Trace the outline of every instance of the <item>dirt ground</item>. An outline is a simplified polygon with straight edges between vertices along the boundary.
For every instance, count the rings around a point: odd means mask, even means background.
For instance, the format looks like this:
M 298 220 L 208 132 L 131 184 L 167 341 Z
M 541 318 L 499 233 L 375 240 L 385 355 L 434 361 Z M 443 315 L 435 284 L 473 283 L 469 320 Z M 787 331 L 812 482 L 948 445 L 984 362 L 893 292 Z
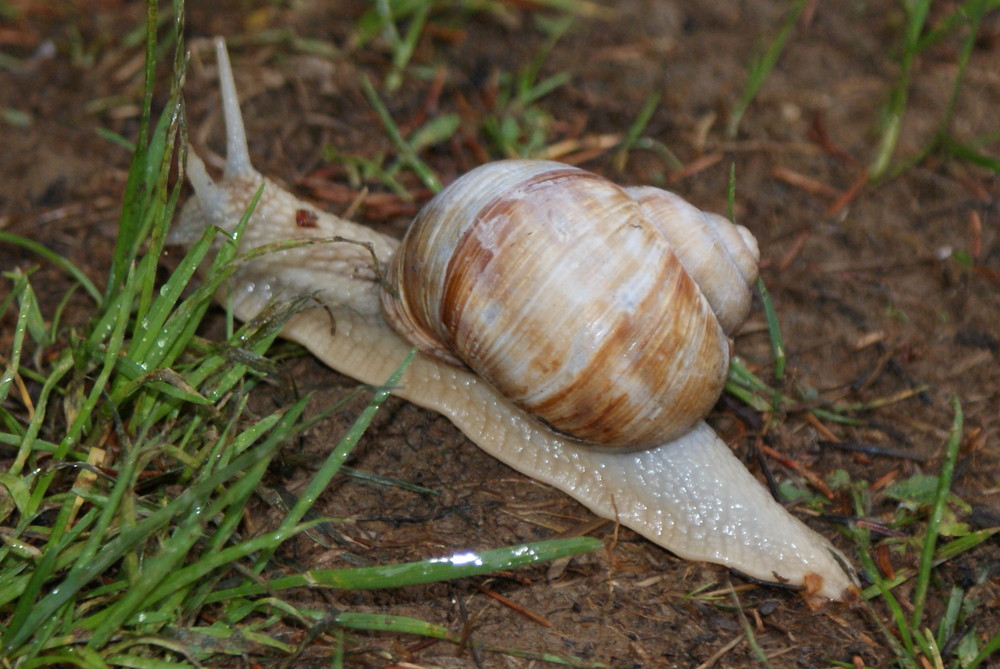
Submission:
M 894 59 L 903 20 L 900 2 L 812 3 L 733 139 L 725 137 L 725 123 L 745 84 L 747 63 L 776 33 L 788 4 L 777 0 L 694 2 L 624 0 L 605 3 L 609 16 L 577 19 L 543 64 L 542 74 L 569 73 L 568 82 L 534 104 L 548 124 L 548 142 L 576 140 L 566 157 L 623 183 L 665 183 L 703 209 L 725 212 L 729 165 L 736 164 L 736 218 L 752 230 L 762 245 L 764 277 L 778 310 L 790 359 L 786 391 L 837 407 L 910 395 L 859 416 L 860 427 L 827 424 L 830 436 L 793 411 L 768 438 L 768 444 L 824 475 L 840 469 L 869 484 L 937 470 L 956 394 L 966 415 L 966 435 L 953 490 L 973 508 L 969 521 L 979 528 L 1000 525 L 1000 372 L 1000 176 L 965 162 L 931 158 L 878 186 L 868 185 L 842 203 L 874 156 L 880 113 L 898 69 Z M 718 567 L 681 561 L 625 529 L 607 524 L 592 533 L 606 541 L 606 550 L 575 559 L 551 581 L 544 567 L 488 578 L 384 592 L 302 595 L 339 609 L 410 615 L 447 626 L 480 644 L 576 656 L 620 667 L 748 667 L 754 659 L 729 600 L 688 594 L 733 583 L 774 667 L 825 667 L 835 660 L 885 667 L 891 656 L 869 616 L 837 604 L 814 612 L 796 594 L 750 584 Z M 98 134 L 100 128 L 134 138 L 142 88 L 141 3 L 107 0 L 57 4 L 25 0 L 9 3 L 21 18 L 0 22 L 0 50 L 19 61 L 0 68 L 0 228 L 35 239 L 74 261 L 100 286 L 107 275 L 129 152 Z M 368 3 L 271 3 L 246 1 L 188 7 L 186 36 L 193 55 L 186 90 L 189 131 L 196 147 L 219 151 L 221 128 L 214 65 L 206 38 L 220 33 L 229 39 L 255 167 L 300 195 L 341 214 L 354 194 L 342 167 L 325 159 L 326 149 L 373 158 L 393 150 L 358 86 L 361 73 L 380 83 L 390 68 L 390 50 L 379 40 L 354 48 L 355 22 Z M 436 489 L 436 497 L 339 479 L 328 492 L 322 512 L 351 520 L 339 528 L 348 547 L 301 541 L 283 556 L 290 568 L 346 567 L 345 551 L 375 564 L 543 539 L 595 519 L 574 501 L 501 465 L 470 444 L 445 419 L 392 400 L 357 450 L 351 466 Z M 477 121 L 495 110 L 496 72 L 525 70 L 546 40 L 535 21 L 548 13 L 511 0 L 501 16 L 432 14 L 401 90 L 382 97 L 403 129 L 426 113 L 458 111 L 464 120 L 459 139 L 428 150 L 424 157 L 446 181 L 479 162 L 485 142 Z M 960 140 L 993 135 L 985 150 L 995 156 L 1000 104 L 1000 15 L 992 14 L 973 52 L 952 129 Z M 918 58 L 897 157 L 916 155 L 936 130 L 951 90 L 960 40 L 951 37 Z M 546 663 L 403 637 L 361 635 L 350 666 L 529 667 Z M 952 583 L 979 588 L 983 634 L 1000 630 L 1000 549 L 997 538 L 939 568 L 928 619 L 941 615 L 941 595 Z M 358 409 L 353 404 L 291 446 L 270 481 L 292 492 Z M 669 149 L 687 169 L 677 171 L 660 151 L 637 149 L 619 172 L 609 151 L 585 151 L 602 135 L 623 135 L 654 92 L 662 96 L 643 134 Z M 762 470 L 752 450 L 757 426 L 733 401 L 723 401 L 711 419 L 756 474 Z M 334 401 L 354 386 L 305 355 L 285 363 L 303 389 L 319 389 L 320 404 Z M 371 183 L 372 197 L 357 217 L 381 229 L 402 231 L 413 208 Z M 0 247 L 0 268 L 39 266 L 33 280 L 44 301 L 58 300 L 68 283 L 53 267 Z M 771 353 L 759 308 L 737 341 L 737 353 L 766 375 Z M 829 515 L 799 515 L 853 556 L 837 524 L 854 513 L 847 493 L 839 493 Z M 859 455 L 820 444 L 832 437 L 911 453 L 916 459 Z M 334 54 L 312 55 L 276 37 L 293 35 L 332 44 Z M 546 627 L 491 598 L 481 588 L 502 594 L 552 623 Z M 894 505 L 880 498 L 869 518 L 891 520 Z M 777 478 L 800 481 L 798 474 L 766 459 Z M 894 555 L 896 569 L 915 564 L 915 550 Z M 938 2 L 930 19 L 950 12 L 957 3 Z M 88 314 L 71 304 L 65 318 L 82 322 Z M 282 401 L 280 391 L 266 391 L 258 402 Z M 260 524 L 277 513 L 261 505 Z M 794 183 L 794 173 L 823 186 Z M 423 199 L 416 180 L 403 182 Z

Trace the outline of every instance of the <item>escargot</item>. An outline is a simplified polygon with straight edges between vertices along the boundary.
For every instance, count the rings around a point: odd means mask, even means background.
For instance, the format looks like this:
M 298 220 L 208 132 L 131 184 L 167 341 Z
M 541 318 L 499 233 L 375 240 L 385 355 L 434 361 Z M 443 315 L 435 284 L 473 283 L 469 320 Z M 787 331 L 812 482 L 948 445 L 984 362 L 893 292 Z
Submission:
M 223 40 L 216 41 L 227 143 L 224 177 L 215 183 L 194 150 L 188 151 L 187 174 L 195 194 L 183 207 L 169 241 L 190 246 L 210 225 L 232 232 L 261 184 L 263 193 L 239 243 L 246 249 L 293 238 L 327 241 L 262 255 L 238 268 L 225 297 L 239 319 L 252 319 L 272 300 L 311 294 L 320 305 L 292 317 L 282 332 L 334 369 L 370 385 L 384 383 L 415 345 L 420 351 L 393 393 L 446 416 L 474 443 L 513 468 L 568 493 L 598 515 L 615 520 L 683 558 L 720 563 L 761 581 L 802 586 L 813 596 L 844 599 L 856 581 L 848 562 L 830 542 L 784 510 L 702 420 L 722 391 L 730 358 L 730 337 L 750 308 L 749 286 L 756 277 L 757 250 L 752 234 L 719 216 L 704 214 L 674 195 L 650 188 L 625 189 L 584 170 L 552 162 L 504 161 L 475 169 L 438 194 L 418 215 L 402 242 L 304 203 L 258 173 L 251 164 L 231 69 Z M 595 212 L 607 222 L 597 228 L 585 223 Z M 542 224 L 525 227 L 525 218 Z

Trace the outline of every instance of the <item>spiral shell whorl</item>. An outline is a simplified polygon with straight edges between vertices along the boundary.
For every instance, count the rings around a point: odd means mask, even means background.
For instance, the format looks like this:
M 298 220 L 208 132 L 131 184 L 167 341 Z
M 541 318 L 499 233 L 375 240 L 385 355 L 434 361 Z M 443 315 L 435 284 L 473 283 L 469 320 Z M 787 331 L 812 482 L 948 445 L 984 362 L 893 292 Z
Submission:
M 387 282 L 395 290 L 382 292 L 386 319 L 415 345 L 433 356 L 471 368 L 513 402 L 556 430 L 580 440 L 611 448 L 645 449 L 683 434 L 708 412 L 721 393 L 729 363 L 729 338 L 719 320 L 688 270 L 671 249 L 667 234 L 651 221 L 640 199 L 602 177 L 557 162 L 517 160 L 489 164 L 470 172 L 445 189 L 419 213 L 388 269 Z M 705 226 L 704 215 L 689 205 L 683 216 Z M 723 256 L 728 245 L 715 241 Z
M 674 253 L 697 284 L 713 309 L 727 335 L 733 335 L 748 315 L 752 300 L 751 287 L 756 280 L 758 272 L 759 252 L 756 240 L 745 227 L 731 223 L 728 219 L 713 213 L 701 211 L 676 194 L 653 187 L 644 186 L 625 189 L 637 202 L 645 215 L 666 237 Z

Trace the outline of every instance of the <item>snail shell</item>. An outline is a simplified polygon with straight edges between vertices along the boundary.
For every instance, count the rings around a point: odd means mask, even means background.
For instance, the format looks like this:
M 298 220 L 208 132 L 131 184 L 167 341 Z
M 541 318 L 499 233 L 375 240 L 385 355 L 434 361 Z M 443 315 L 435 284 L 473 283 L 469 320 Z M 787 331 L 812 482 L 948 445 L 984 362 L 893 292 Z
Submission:
M 421 209 L 389 267 L 382 300 L 386 318 L 405 337 L 426 352 L 448 362 L 469 367 L 519 407 L 566 436 L 608 448 L 639 449 L 653 447 L 686 432 L 705 416 L 721 394 L 729 366 L 731 342 L 727 337 L 744 321 L 751 302 L 750 286 L 757 276 L 758 246 L 749 231 L 718 216 L 703 213 L 677 196 L 653 187 L 624 189 L 597 175 L 575 167 L 549 161 L 511 160 L 486 164 L 455 181 Z

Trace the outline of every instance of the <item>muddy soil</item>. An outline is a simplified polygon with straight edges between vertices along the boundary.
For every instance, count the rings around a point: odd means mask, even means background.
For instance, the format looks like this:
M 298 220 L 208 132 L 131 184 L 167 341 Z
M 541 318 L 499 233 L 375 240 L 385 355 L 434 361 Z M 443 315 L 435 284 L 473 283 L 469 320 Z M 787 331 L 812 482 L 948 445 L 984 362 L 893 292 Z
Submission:
M 813 3 L 796 26 L 784 53 L 731 139 L 725 126 L 746 81 L 747 63 L 776 35 L 788 3 L 768 0 L 703 3 L 624 0 L 604 3 L 602 17 L 577 19 L 542 63 L 541 77 L 567 72 L 567 82 L 530 106 L 549 143 L 566 142 L 556 155 L 623 182 L 664 184 L 706 210 L 725 212 L 730 165 L 736 165 L 736 219 L 751 228 L 762 244 L 764 276 L 779 314 L 789 358 L 784 391 L 830 407 L 885 402 L 877 410 L 854 412 L 858 426 L 813 423 L 792 411 L 767 436 L 765 443 L 824 476 L 839 470 L 878 488 L 918 472 L 936 473 L 956 395 L 966 414 L 966 437 L 953 490 L 974 509 L 970 522 L 983 528 L 1000 524 L 1000 396 L 1000 176 L 966 162 L 930 157 L 882 184 L 859 187 L 875 152 L 880 113 L 894 79 L 903 14 L 897 2 Z M 714 566 L 684 562 L 626 530 L 606 524 L 591 533 L 605 540 L 606 550 L 575 559 L 550 578 L 545 567 L 400 591 L 298 595 L 315 605 L 412 616 L 447 626 L 483 646 L 572 655 L 614 667 L 743 667 L 755 662 L 729 594 L 709 594 L 733 584 L 760 645 L 775 667 L 822 667 L 835 660 L 885 667 L 891 656 L 867 614 L 838 605 L 811 611 L 797 594 L 755 585 Z M 0 22 L 0 48 L 18 62 L 0 69 L 0 228 L 33 238 L 72 260 L 99 286 L 106 276 L 130 153 L 98 131 L 135 137 L 142 87 L 141 4 L 108 0 L 70 3 L 13 2 L 18 18 Z M 414 208 L 375 182 L 355 185 L 329 152 L 375 159 L 394 151 L 358 86 L 362 74 L 381 84 L 391 70 L 391 51 L 382 39 L 356 45 L 356 23 L 367 2 L 233 2 L 188 7 L 186 36 L 192 55 L 186 90 L 190 137 L 203 155 L 222 152 L 218 92 L 208 37 L 221 33 L 229 39 L 255 166 L 328 211 L 342 213 L 364 184 L 372 194 L 356 217 L 399 234 Z M 327 492 L 319 512 L 347 519 L 327 548 L 304 538 L 281 556 L 289 569 L 349 567 L 348 552 L 366 563 L 386 563 L 545 538 L 593 522 L 591 513 L 562 494 L 510 470 L 469 444 L 446 420 L 400 401 L 390 401 L 356 451 L 351 466 L 435 489 L 434 497 L 341 478 Z M 464 122 L 456 138 L 424 153 L 445 181 L 497 153 L 480 128 L 504 90 L 497 73 L 526 71 L 545 44 L 547 12 L 511 1 L 497 14 L 433 13 L 399 90 L 382 98 L 405 131 L 435 113 L 459 112 Z M 993 134 L 984 151 L 995 154 L 1000 104 L 1000 16 L 992 15 L 973 52 L 951 129 L 960 141 Z M 918 58 L 896 160 L 918 154 L 938 129 L 957 69 L 958 38 L 948 38 Z M 350 666 L 530 667 L 546 663 L 407 637 L 358 635 Z M 772 458 L 757 456 L 760 422 L 732 400 L 722 400 L 711 420 L 758 476 L 764 466 L 815 495 L 816 489 Z M 360 406 L 354 403 L 289 447 L 270 481 L 294 493 Z M 936 621 L 951 583 L 969 587 L 1000 566 L 1000 548 L 995 540 L 941 567 L 928 618 Z M 354 384 L 304 354 L 285 363 L 302 390 L 318 390 L 317 407 L 344 396 Z M 68 282 L 55 268 L 10 248 L 0 248 L 0 268 L 35 268 L 34 284 L 49 305 L 60 299 Z M 653 94 L 661 97 L 642 135 L 650 140 L 622 166 L 600 144 L 604 137 L 622 137 Z M 854 513 L 848 494 L 838 491 L 824 514 L 794 511 L 850 555 L 855 553 L 838 526 Z M 747 364 L 766 376 L 772 356 L 759 307 L 735 345 Z M 983 634 L 1000 629 L 1000 587 L 988 579 L 978 589 Z M 913 459 L 852 453 L 826 444 L 835 439 L 904 452 Z M 501 594 L 551 623 L 548 627 L 489 597 L 486 590 Z M 323 41 L 334 52 L 317 55 L 292 43 L 290 36 Z M 869 518 L 892 519 L 893 504 L 879 498 Z M 915 564 L 916 550 L 891 554 L 896 570 Z M 65 318 L 82 323 L 87 314 L 84 299 L 69 306 Z M 427 196 L 414 178 L 401 177 L 420 203 Z M 288 401 L 282 391 L 267 389 L 258 402 Z M 260 527 L 279 513 L 260 502 Z M 951 12 L 956 3 L 940 2 L 931 18 Z M 306 653 L 302 666 L 325 662 Z

